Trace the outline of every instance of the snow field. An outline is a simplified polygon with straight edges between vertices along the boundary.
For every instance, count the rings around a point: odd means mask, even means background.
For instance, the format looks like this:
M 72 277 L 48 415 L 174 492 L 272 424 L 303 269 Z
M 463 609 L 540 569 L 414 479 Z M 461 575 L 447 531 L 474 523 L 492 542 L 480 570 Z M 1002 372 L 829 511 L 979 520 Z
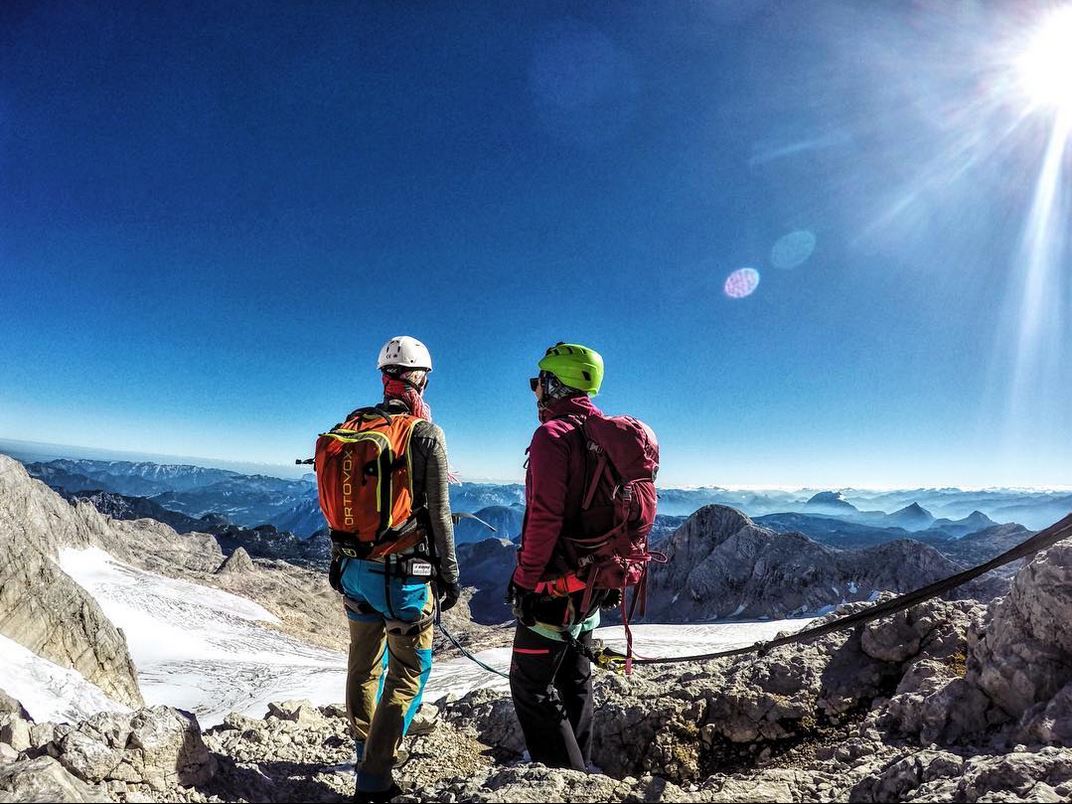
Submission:
M 245 598 L 193 583 L 163 577 L 127 566 L 100 549 L 63 550 L 59 558 L 63 570 L 93 595 L 111 621 L 125 633 L 147 704 L 165 704 L 195 712 L 204 728 L 217 724 L 231 710 L 259 718 L 266 712 L 268 702 L 304 697 L 319 705 L 341 702 L 344 698 L 346 655 L 310 645 L 264 626 L 276 620 L 266 609 Z M 634 651 L 637 656 L 678 656 L 743 646 L 773 638 L 779 632 L 803 629 L 811 620 L 797 619 L 777 621 L 716 623 L 692 625 L 633 625 Z M 436 662 L 424 697 L 429 701 L 451 694 L 459 697 L 476 688 L 508 689 L 507 681 L 462 658 Z M 511 648 L 503 647 L 476 653 L 482 661 L 505 672 L 509 666 Z M 597 629 L 596 637 L 624 652 L 625 638 L 621 626 Z
M 36 722 L 65 722 L 82 720 L 99 711 L 126 712 L 128 708 L 111 700 L 100 688 L 89 682 L 77 671 L 59 666 L 38 655 L 16 642 L 0 634 L 0 685 L 6 693 L 18 700 Z

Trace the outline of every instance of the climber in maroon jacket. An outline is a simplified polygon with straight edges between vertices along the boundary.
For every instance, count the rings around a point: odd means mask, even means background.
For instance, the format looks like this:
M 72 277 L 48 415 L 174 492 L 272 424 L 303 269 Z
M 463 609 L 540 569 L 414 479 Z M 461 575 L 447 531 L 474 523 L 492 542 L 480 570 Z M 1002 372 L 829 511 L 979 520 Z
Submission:
M 598 390 L 603 374 L 603 359 L 595 351 L 576 344 L 558 344 L 540 362 L 540 375 L 529 382 L 536 398 L 541 424 L 534 434 L 529 448 L 526 482 L 526 509 L 517 566 L 509 586 L 508 600 L 517 618 L 510 675 L 512 697 L 531 759 L 549 766 L 585 770 L 590 762 L 593 716 L 590 660 L 585 652 L 591 645 L 593 629 L 599 625 L 599 608 L 610 603 L 607 592 L 592 595 L 587 611 L 579 611 L 585 590 L 562 547 L 562 532 L 578 526 L 586 480 L 584 418 L 601 414 L 588 396 Z

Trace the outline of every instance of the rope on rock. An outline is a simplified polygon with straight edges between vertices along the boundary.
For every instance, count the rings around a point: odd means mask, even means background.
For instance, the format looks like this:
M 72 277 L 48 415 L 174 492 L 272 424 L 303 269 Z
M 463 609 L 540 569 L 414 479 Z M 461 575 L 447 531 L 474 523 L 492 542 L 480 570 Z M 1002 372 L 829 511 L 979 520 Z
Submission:
M 980 565 L 859 612 L 842 617 L 824 624 L 765 642 L 758 642 L 750 646 L 697 655 L 660 658 L 633 658 L 633 665 L 652 665 L 704 661 L 756 653 L 762 656 L 774 648 L 809 640 L 898 613 L 944 593 L 992 570 L 1050 547 L 1060 540 L 1072 537 L 1072 513 L 1065 518 L 1004 553 Z M 611 648 L 596 645 L 588 656 L 602 667 L 616 669 L 625 662 L 626 656 Z

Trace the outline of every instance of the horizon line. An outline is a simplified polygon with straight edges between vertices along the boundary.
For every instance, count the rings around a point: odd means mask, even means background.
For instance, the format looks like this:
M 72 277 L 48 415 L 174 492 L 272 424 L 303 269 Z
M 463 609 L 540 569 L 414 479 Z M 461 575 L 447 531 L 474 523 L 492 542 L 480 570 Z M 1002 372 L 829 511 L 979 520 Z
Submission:
M 960 485 L 953 483 L 913 486 L 842 484 L 821 485 L 704 483 L 695 484 L 658 486 L 667 490 L 701 491 L 706 489 L 739 492 L 781 491 L 786 493 L 831 491 L 860 492 L 928 491 L 950 489 L 962 492 L 981 492 L 999 490 L 1045 492 L 1072 492 L 1072 485 L 1062 484 L 1016 485 Z M 107 455 L 121 455 L 141 459 L 128 462 L 146 462 L 161 465 L 185 465 L 203 468 L 215 468 L 249 475 L 231 467 L 275 469 L 288 469 L 291 474 L 308 474 L 312 472 L 311 466 L 304 472 L 297 463 L 292 469 L 289 465 L 249 460 L 241 460 L 123 450 L 17 439 L 0 435 L 0 445 L 9 444 L 77 451 Z M 523 479 L 505 479 L 482 477 L 462 478 L 462 483 L 482 483 L 498 485 L 523 485 Z M 85 460 L 129 460 L 125 458 L 91 458 L 57 453 L 53 459 Z M 253 473 L 288 479 L 277 474 L 266 471 Z M 162 464 L 158 459 L 170 459 Z

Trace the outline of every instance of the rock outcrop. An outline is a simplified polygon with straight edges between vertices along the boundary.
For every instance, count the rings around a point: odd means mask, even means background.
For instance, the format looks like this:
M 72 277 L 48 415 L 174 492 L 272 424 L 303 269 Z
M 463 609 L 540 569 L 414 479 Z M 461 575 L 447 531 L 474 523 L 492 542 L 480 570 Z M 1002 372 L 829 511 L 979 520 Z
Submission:
M 104 789 L 86 784 L 68 771 L 52 757 L 45 756 L 34 759 L 27 759 L 0 765 L 0 801 L 63 802 L 109 802 L 113 800 Z
M 931 547 L 911 540 L 897 540 L 858 550 L 840 550 L 821 545 L 799 533 L 779 533 L 760 527 L 738 510 L 713 504 L 697 511 L 661 547 L 670 560 L 665 564 L 652 564 L 646 620 L 656 622 L 699 622 L 731 617 L 777 619 L 832 608 L 840 603 L 865 600 L 880 591 L 905 592 L 957 573 L 962 569 Z M 984 579 L 956 590 L 955 595 L 988 600 L 1005 588 L 1002 579 Z
M 937 667 L 922 664 L 906 676 L 887 710 L 888 721 L 901 733 L 918 734 L 922 742 L 963 743 L 988 730 L 1002 729 L 996 743 L 1002 747 L 1014 744 L 1072 745 L 1072 607 L 1072 542 L 1066 540 L 1040 554 L 1017 574 L 1010 593 L 974 618 L 966 633 L 969 646 L 961 672 L 954 674 Z
M 254 570 L 254 564 L 249 554 L 243 547 L 239 547 L 229 556 L 224 561 L 216 571 L 219 574 L 238 574 L 248 572 Z
M 1072 693 L 1072 630 L 1068 618 L 1072 610 L 1072 543 L 1065 541 L 1041 554 L 1016 575 L 1010 593 L 994 605 L 974 645 L 973 660 L 968 667 L 967 679 L 976 685 L 1010 717 L 1019 718 L 1039 705 L 1053 700 L 1062 690 L 1067 694 Z
M 178 790 L 207 784 L 217 770 L 217 759 L 206 747 L 195 717 L 170 707 L 152 707 L 129 713 L 102 713 L 78 724 L 38 724 L 29 730 L 29 740 L 15 762 L 0 766 L 0 800 L 76 801 L 169 800 Z
M 143 704 L 124 636 L 111 624 L 95 600 L 61 570 L 51 556 L 63 538 L 83 539 L 74 509 L 35 480 L 30 479 L 19 463 L 0 455 L 0 632 L 37 654 L 61 666 L 74 669 L 116 701 L 135 707 Z
M 7 715 L 14 715 L 24 719 L 29 720 L 30 716 L 20 702 L 0 688 L 0 716 Z

